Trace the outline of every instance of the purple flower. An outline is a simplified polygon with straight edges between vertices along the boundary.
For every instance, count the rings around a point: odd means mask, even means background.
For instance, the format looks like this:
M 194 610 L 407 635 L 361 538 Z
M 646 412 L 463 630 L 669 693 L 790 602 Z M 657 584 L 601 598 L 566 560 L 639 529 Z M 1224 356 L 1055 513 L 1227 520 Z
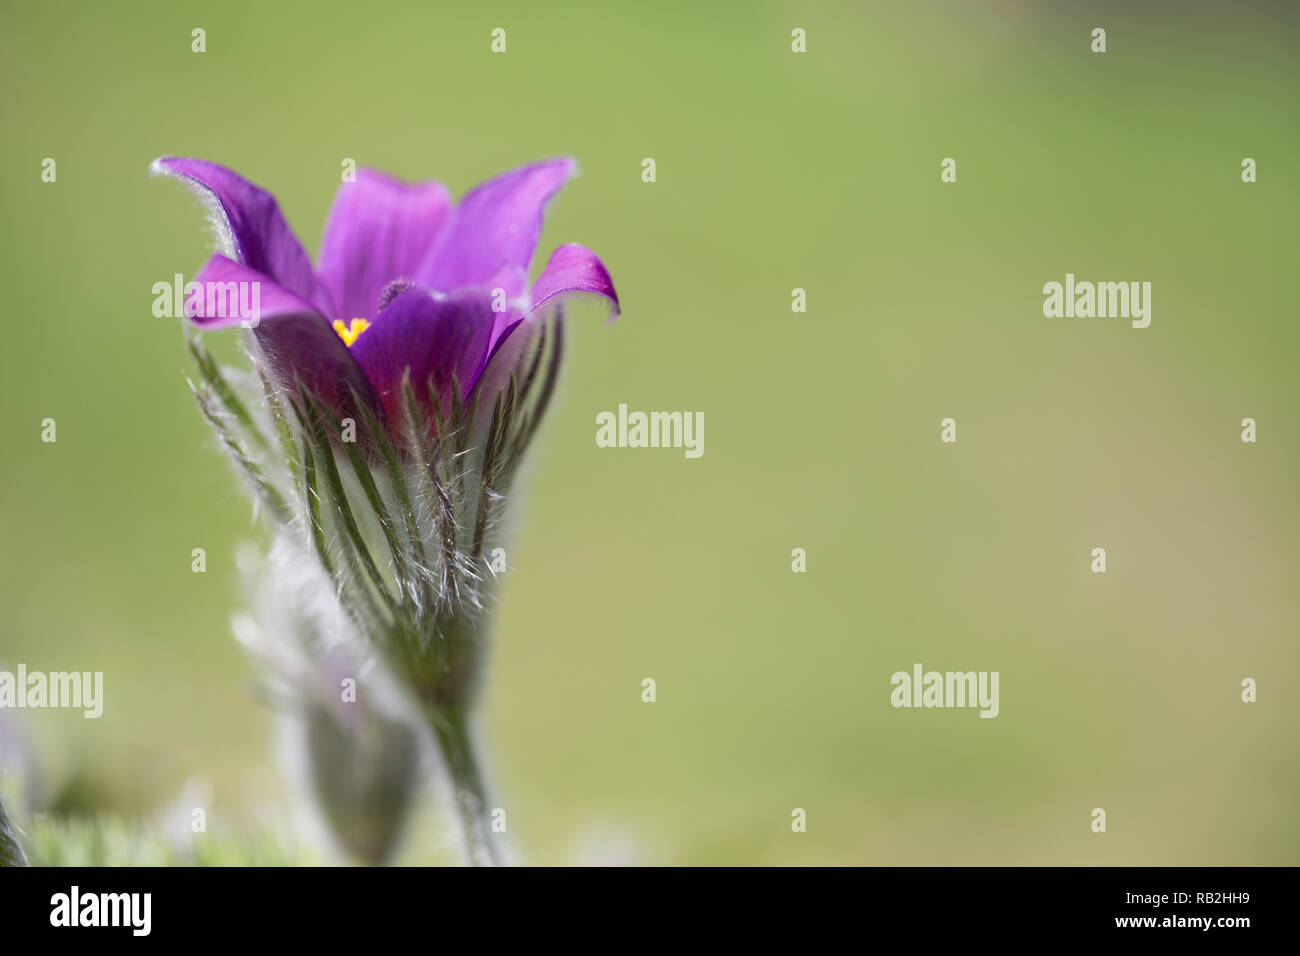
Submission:
M 454 204 L 443 184 L 430 181 L 407 184 L 370 169 L 359 170 L 355 181 L 341 184 L 326 224 L 316 268 L 285 221 L 273 196 L 225 168 L 204 160 L 164 157 L 152 164 L 155 172 L 180 178 L 209 205 L 225 248 L 210 258 L 194 279 L 201 284 L 259 283 L 260 317 L 253 330 L 272 372 L 284 384 L 301 383 L 343 417 L 352 407 L 352 394 L 362 397 L 391 427 L 402 418 L 402 380 L 407 373 L 422 400 L 430 383 L 445 411 L 454 378 L 464 399 L 507 382 L 527 332 L 546 308 L 574 294 L 594 294 L 608 300 L 611 321 L 618 313 L 618 300 L 608 272 L 594 253 L 576 243 L 558 247 L 530 289 L 527 276 L 541 231 L 543 208 L 576 169 L 571 158 L 552 159 L 514 169 L 479 185 Z M 205 331 L 240 324 L 240 315 L 211 314 L 211 296 L 197 304 L 194 324 Z M 491 408 L 492 394 L 480 406 Z

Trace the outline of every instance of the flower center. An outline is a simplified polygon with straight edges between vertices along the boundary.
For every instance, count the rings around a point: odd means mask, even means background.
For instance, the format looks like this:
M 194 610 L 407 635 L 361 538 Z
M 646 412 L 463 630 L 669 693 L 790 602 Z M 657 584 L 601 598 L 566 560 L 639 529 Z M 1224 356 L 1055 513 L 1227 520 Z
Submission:
M 347 327 L 342 320 L 334 320 L 332 324 L 333 328 L 348 347 L 372 324 L 363 318 L 353 318 Z

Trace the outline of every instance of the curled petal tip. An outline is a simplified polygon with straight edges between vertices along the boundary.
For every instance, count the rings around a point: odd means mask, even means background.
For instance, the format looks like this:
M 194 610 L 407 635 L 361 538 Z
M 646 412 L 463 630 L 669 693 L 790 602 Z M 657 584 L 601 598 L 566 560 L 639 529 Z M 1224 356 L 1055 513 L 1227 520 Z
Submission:
M 554 299 L 559 301 L 581 295 L 595 295 L 604 298 L 609 311 L 607 325 L 615 320 L 620 313 L 620 303 L 609 272 L 595 253 L 580 244 L 570 243 L 557 247 L 532 290 L 532 310 L 536 311 Z

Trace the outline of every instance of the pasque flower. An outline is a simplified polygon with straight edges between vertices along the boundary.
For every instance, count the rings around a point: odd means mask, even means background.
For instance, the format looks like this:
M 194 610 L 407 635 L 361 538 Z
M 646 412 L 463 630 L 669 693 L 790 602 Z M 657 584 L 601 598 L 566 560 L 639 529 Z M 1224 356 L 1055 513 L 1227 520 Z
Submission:
M 514 169 L 473 189 L 456 205 L 441 182 L 403 183 L 371 169 L 359 169 L 355 180 L 341 185 L 328 218 L 316 269 L 285 221 L 273 196 L 223 167 L 201 160 L 165 156 L 155 162 L 153 171 L 182 179 L 209 205 L 224 249 L 210 258 L 194 279 L 200 283 L 260 283 L 260 319 L 254 330 L 271 370 L 280 380 L 300 382 L 344 417 L 355 394 L 380 412 L 390 424 L 403 417 L 401 381 L 408 372 L 422 404 L 428 400 L 424 385 L 431 380 L 438 399 L 448 403 L 453 377 L 466 400 L 495 360 L 513 358 L 510 341 L 550 304 L 577 293 L 607 298 L 613 318 L 619 306 L 610 276 L 594 252 L 574 243 L 558 247 L 530 290 L 527 275 L 539 239 L 544 206 L 575 171 L 571 158 L 553 159 Z M 207 300 L 199 302 L 194 324 L 205 331 L 240 324 L 240 316 L 206 314 Z
M 280 684 L 304 687 L 303 673 L 329 673 L 327 665 L 303 668 L 302 659 L 356 660 L 363 651 L 383 674 L 371 687 L 405 689 L 413 716 L 429 729 L 451 778 L 469 859 L 477 863 L 501 862 L 505 855 L 489 823 L 486 788 L 469 721 L 482 676 L 490 600 L 495 579 L 488 549 L 502 540 L 503 512 L 514 475 L 551 397 L 563 350 L 565 301 L 575 296 L 597 297 L 615 317 L 619 305 L 609 274 L 595 254 L 578 244 L 560 245 L 531 285 L 529 273 L 547 203 L 574 171 L 572 159 L 553 159 L 514 169 L 471 190 L 456 204 L 439 182 L 405 183 L 365 168 L 338 189 L 315 268 L 286 223 L 273 196 L 221 166 L 201 160 L 169 157 L 155 161 L 153 172 L 179 178 L 207 204 L 222 247 L 194 277 L 201 287 L 233 288 L 257 282 L 259 312 L 245 341 L 255 375 L 220 368 L 195 334 L 187 336 L 202 382 L 192 386 L 200 408 L 277 530 L 267 569 L 277 580 L 261 596 L 258 660 L 280 664 Z M 315 734 L 309 757 L 316 782 L 339 781 L 346 762 L 376 767 L 392 785 L 379 802 L 364 790 L 327 794 L 323 804 L 343 844 L 386 852 L 385 806 L 400 807 L 414 779 L 392 763 L 410 748 L 389 707 L 329 718 L 348 732 Z M 206 332 L 248 321 L 210 295 L 194 297 L 186 310 L 194 327 Z M 338 709 L 314 694 L 297 693 L 299 717 L 309 722 Z M 281 608 L 267 606 L 267 595 L 282 595 Z M 368 740 L 366 754 L 345 752 Z

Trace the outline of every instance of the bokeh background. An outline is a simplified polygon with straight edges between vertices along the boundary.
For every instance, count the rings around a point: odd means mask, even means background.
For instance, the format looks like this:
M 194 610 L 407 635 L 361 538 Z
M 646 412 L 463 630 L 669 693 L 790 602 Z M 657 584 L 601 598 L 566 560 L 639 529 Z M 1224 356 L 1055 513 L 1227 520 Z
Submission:
M 570 3 L 28 4 L 8 9 L 0 42 L 3 345 L 0 349 L 0 666 L 105 671 L 105 717 L 46 711 L 3 714 L 10 774 L 40 784 L 16 814 L 29 822 L 106 818 L 147 832 L 197 792 L 211 809 L 210 835 L 282 831 L 301 816 L 277 761 L 272 719 L 246 691 L 252 671 L 228 627 L 242 605 L 233 556 L 261 531 L 186 391 L 189 363 L 175 321 L 152 317 L 152 283 L 195 270 L 211 249 L 200 210 L 181 188 L 146 176 L 157 155 L 194 155 L 223 162 L 271 190 L 313 254 L 346 156 L 408 178 L 442 178 L 457 195 L 497 171 L 550 154 L 575 154 L 583 171 L 551 207 L 536 267 L 557 243 L 580 240 L 604 257 L 625 304 L 610 329 L 593 316 L 574 329 L 564 385 L 532 464 L 503 596 L 484 718 L 496 790 L 527 862 L 987 864 L 1294 864 L 1300 861 L 1297 672 L 1297 221 L 1298 19 L 1283 4 Z M 891 709 L 889 676 L 913 665 L 1001 672 L 1001 715 Z M 594 415 L 618 406 L 705 412 L 705 454 L 596 448 Z M 1141 331 L 1120 320 L 1043 318 L 1041 286 L 1064 277 L 1153 282 L 1153 324 Z M 403 862 L 437 860 L 437 821 L 422 818 Z M 1089 573 L 1091 548 L 1107 548 L 1108 574 Z M 940 444 L 939 421 L 957 419 L 958 444 Z M 221 356 L 236 358 L 233 335 L 208 337 Z M 942 158 L 957 159 L 958 183 L 940 184 Z M 1089 52 L 1094 26 L 1108 30 L 1108 53 Z M 1108 833 L 1090 832 L 1091 808 L 1107 809 Z M 489 52 L 492 28 L 507 29 L 507 54 Z M 1258 420 L 1258 444 L 1239 441 L 1245 416 Z M 1258 680 L 1258 703 L 1240 702 L 1242 678 Z M 807 289 L 808 313 L 791 313 L 792 288 Z M 191 573 L 192 548 L 207 549 L 208 573 Z M 807 54 L 790 52 L 792 28 L 807 30 Z M 1245 156 L 1258 160 L 1258 183 L 1240 182 Z M 40 443 L 44 417 L 57 419 L 57 444 Z M 641 703 L 642 678 L 657 679 L 658 702 Z M 190 52 L 192 28 L 207 30 L 207 53 Z M 40 181 L 42 158 L 57 159 L 57 183 Z M 792 808 L 807 810 L 807 833 L 791 833 Z M 807 573 L 791 573 L 794 547 L 808 550 Z M 641 182 L 642 158 L 657 160 L 657 183 Z M 27 740 L 37 773 L 11 755 Z

